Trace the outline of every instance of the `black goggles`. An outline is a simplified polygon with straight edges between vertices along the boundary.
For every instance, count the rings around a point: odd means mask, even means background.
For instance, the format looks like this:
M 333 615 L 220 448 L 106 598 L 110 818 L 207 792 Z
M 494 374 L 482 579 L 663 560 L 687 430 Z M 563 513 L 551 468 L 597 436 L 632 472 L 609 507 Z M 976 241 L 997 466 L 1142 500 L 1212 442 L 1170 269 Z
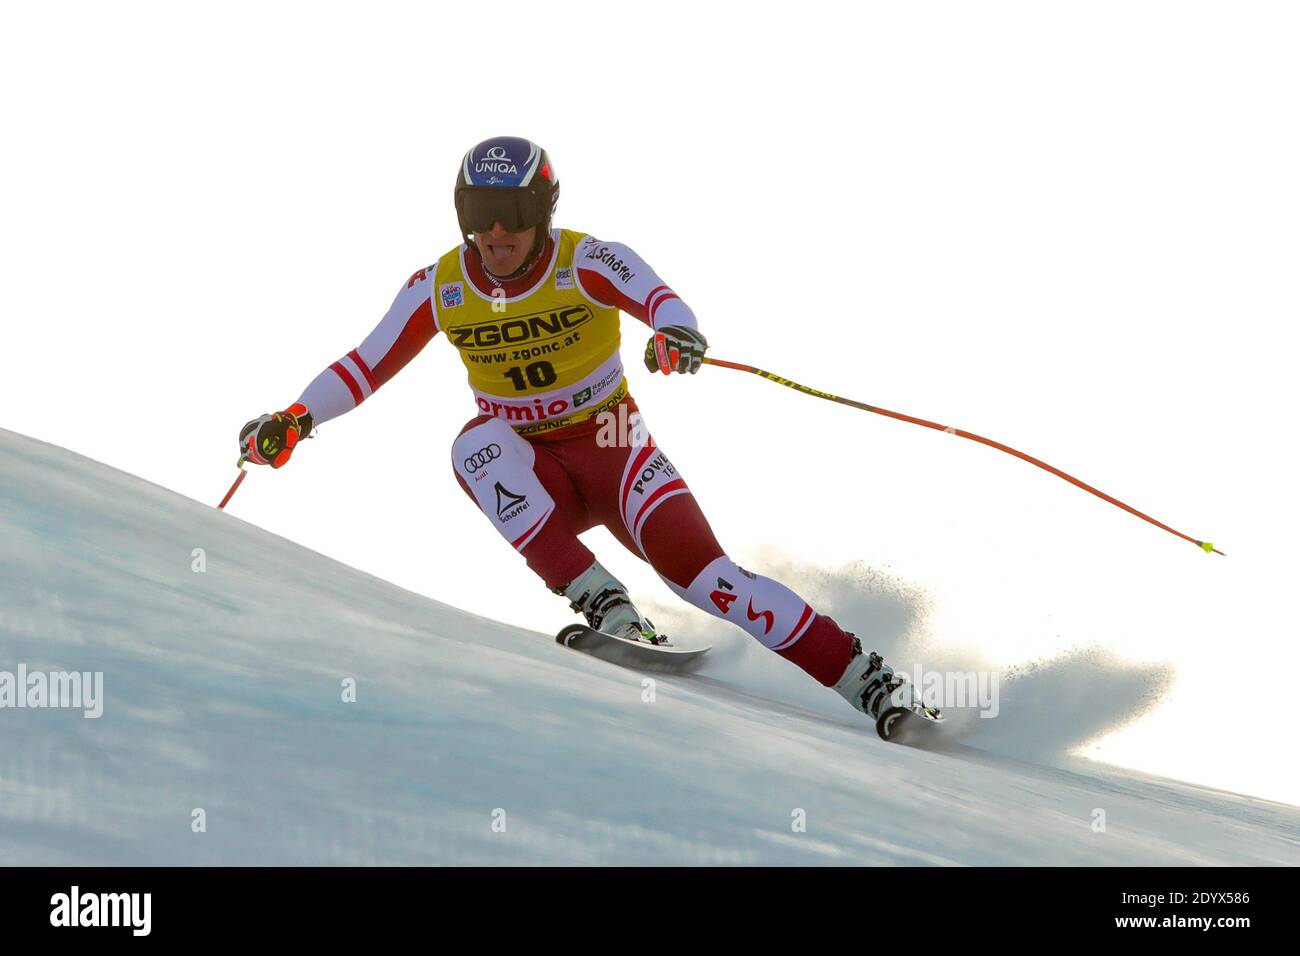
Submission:
M 498 221 L 507 232 L 518 233 L 544 222 L 549 214 L 549 198 L 536 195 L 529 190 L 487 187 L 463 187 L 456 193 L 456 206 L 459 222 L 466 233 L 488 233 Z

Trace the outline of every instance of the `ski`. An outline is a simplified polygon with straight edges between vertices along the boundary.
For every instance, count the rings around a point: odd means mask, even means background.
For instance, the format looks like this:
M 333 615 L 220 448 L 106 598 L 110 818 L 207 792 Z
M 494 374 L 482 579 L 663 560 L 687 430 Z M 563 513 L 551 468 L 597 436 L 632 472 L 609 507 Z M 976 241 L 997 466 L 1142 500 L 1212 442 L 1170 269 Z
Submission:
M 573 624 L 562 629 L 555 637 L 557 643 L 611 663 L 636 669 L 670 671 L 685 671 L 694 666 L 711 647 L 685 648 L 668 643 L 655 644 L 623 638 L 603 633 L 581 624 Z
M 675 672 L 688 672 L 711 649 L 711 645 L 700 648 L 684 648 L 668 643 L 655 644 L 609 635 L 581 624 L 571 624 L 556 634 L 556 643 L 617 665 L 640 670 Z M 892 705 L 882 711 L 876 721 L 876 730 L 882 740 L 897 743 L 907 743 L 915 739 L 917 729 L 942 723 L 944 718 L 938 709 L 919 703 Z
M 924 732 L 931 726 L 942 723 L 944 719 L 940 710 L 921 703 L 890 706 L 882 710 L 876 721 L 876 730 L 882 740 L 898 743 L 905 743 L 915 738 L 917 731 Z

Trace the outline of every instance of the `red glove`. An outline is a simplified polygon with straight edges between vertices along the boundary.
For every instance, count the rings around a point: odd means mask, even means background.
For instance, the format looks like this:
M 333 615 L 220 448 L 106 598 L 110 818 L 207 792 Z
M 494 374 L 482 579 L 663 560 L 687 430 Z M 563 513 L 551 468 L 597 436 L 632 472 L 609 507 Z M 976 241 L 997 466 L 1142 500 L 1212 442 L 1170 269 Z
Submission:
M 644 358 L 646 366 L 651 372 L 660 371 L 667 375 L 673 372 L 695 374 L 701 367 L 708 344 L 704 336 L 694 329 L 683 326 L 666 326 L 655 333 L 648 342 Z
M 271 414 L 265 414 L 247 423 L 240 432 L 240 451 L 243 459 L 256 464 L 267 464 L 278 469 L 288 462 L 300 439 L 310 434 L 312 427 L 312 418 L 305 405 L 296 403 L 284 411 Z

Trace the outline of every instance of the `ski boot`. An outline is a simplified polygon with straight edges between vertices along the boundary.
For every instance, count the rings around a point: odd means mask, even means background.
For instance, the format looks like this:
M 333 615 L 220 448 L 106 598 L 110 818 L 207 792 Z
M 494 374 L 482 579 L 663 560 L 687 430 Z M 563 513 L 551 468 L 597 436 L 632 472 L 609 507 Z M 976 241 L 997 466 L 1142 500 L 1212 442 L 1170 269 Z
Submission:
M 850 634 L 853 642 L 853 655 L 844 673 L 834 686 L 834 690 L 860 711 L 875 721 L 878 734 L 884 740 L 892 739 L 901 719 L 909 715 L 915 715 L 933 722 L 942 722 L 942 713 L 936 708 L 926 706 L 915 692 L 913 685 L 902 674 L 896 674 L 877 652 L 863 653 L 860 641 Z
M 617 637 L 656 645 L 667 644 L 667 637 L 659 634 L 650 620 L 642 616 L 631 601 L 625 587 L 596 561 L 590 568 L 567 586 L 554 589 L 555 593 L 568 597 L 572 610 L 583 614 L 592 629 Z

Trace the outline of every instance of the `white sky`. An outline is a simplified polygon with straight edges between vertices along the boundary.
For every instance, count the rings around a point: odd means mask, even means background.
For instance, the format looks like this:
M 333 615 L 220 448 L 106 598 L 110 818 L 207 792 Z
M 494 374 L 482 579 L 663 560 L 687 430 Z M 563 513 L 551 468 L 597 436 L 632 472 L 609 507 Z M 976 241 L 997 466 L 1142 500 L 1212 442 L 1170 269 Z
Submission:
M 450 193 L 463 150 L 490 134 L 526 135 L 548 148 L 563 184 L 557 224 L 629 243 L 695 308 L 716 356 L 758 365 L 819 388 L 989 435 L 1044 459 L 1230 554 L 1212 557 L 1013 458 L 927 430 L 820 402 L 741 374 L 709 368 L 693 379 L 651 378 L 640 365 L 644 328 L 625 318 L 624 359 L 650 428 L 691 484 L 724 545 L 743 562 L 767 549 L 826 566 L 863 559 L 925 589 L 936 601 L 930 625 L 1007 663 L 1097 642 L 1138 661 L 1174 663 L 1180 680 L 1159 712 L 1105 741 L 1096 756 L 1172 776 L 1300 804 L 1288 705 L 1300 660 L 1294 616 L 1296 339 L 1300 145 L 1297 11 L 1285 3 L 640 4 L 246 4 L 7 4 L 0 16 L 3 374 L 0 426 L 62 445 L 212 503 L 234 478 L 235 436 L 246 419 L 291 403 L 312 376 L 362 340 L 408 275 L 459 242 Z M 475 411 L 454 350 L 440 339 L 359 411 L 326 426 L 285 471 L 252 474 L 231 513 L 416 591 L 509 622 L 548 631 L 572 620 L 455 486 L 449 442 Z M 601 531 L 589 540 L 638 593 L 665 602 L 670 593 Z

